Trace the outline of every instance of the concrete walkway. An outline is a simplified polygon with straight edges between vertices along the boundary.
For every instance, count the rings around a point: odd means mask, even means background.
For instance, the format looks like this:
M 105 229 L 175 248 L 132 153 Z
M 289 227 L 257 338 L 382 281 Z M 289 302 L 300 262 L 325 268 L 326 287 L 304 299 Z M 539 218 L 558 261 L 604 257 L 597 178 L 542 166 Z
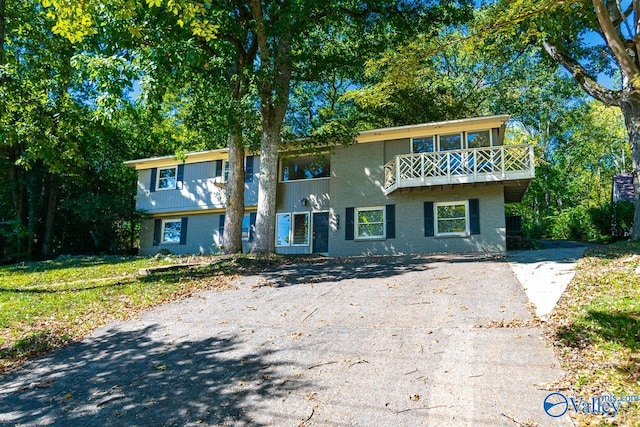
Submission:
M 529 300 L 535 307 L 536 316 L 544 318 L 550 314 L 575 275 L 575 264 L 583 255 L 588 246 L 582 243 L 562 241 L 543 241 L 546 248 L 539 250 L 517 251 L 510 252 L 508 256 L 509 265 L 522 285 Z
M 233 290 L 207 292 L 144 312 L 135 320 L 108 324 L 80 342 L 25 364 L 21 369 L 0 378 L 0 424 L 28 426 L 43 425 L 87 426 L 206 425 L 254 426 L 571 426 L 569 418 L 551 418 L 542 410 L 549 384 L 564 375 L 551 349 L 547 346 L 539 329 L 526 324 L 532 317 L 524 291 L 503 259 L 455 256 L 407 256 L 340 260 L 327 259 L 283 267 L 278 271 L 240 278 Z

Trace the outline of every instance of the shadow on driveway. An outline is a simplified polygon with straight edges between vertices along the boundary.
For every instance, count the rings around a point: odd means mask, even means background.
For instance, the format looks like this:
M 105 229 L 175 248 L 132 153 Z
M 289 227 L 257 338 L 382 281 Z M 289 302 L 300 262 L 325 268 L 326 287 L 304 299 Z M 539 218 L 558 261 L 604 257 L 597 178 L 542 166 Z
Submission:
M 81 342 L 53 354 L 39 363 L 42 368 L 27 373 L 23 370 L 3 378 L 3 386 L 0 392 L 0 424 L 39 425 L 142 425 L 171 425 L 204 424 L 262 425 L 251 417 L 252 413 L 267 398 L 282 397 L 305 385 L 304 380 L 283 378 L 275 373 L 277 369 L 290 363 L 283 360 L 273 361 L 273 350 L 258 352 L 243 352 L 238 349 L 239 338 L 232 334 L 195 341 L 162 342 L 150 339 L 159 330 L 155 324 L 131 331 L 109 329 L 99 336 Z
M 285 264 L 261 275 L 277 287 L 283 287 L 305 283 L 332 282 L 341 282 L 346 280 L 363 279 L 381 279 L 404 275 L 409 272 L 417 273 L 435 269 L 434 263 L 460 263 L 494 261 L 497 257 L 478 255 L 459 255 L 447 254 L 445 255 L 414 255 L 380 256 L 337 258 L 329 258 L 305 259 L 298 263 Z

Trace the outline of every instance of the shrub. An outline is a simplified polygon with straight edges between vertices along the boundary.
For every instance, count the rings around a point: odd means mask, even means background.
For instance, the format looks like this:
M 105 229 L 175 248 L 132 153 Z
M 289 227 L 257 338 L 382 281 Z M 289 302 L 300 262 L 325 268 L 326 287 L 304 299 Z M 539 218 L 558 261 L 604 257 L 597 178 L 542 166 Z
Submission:
M 627 201 L 621 201 L 612 205 L 612 232 L 613 236 L 620 237 L 629 236 L 632 228 L 634 213 L 634 206 L 633 202 Z
M 15 262 L 26 258 L 25 245 L 23 244 L 29 236 L 28 230 L 17 220 L 12 220 L 10 221 L 0 222 L 0 264 L 6 264 Z
M 554 220 L 550 230 L 552 239 L 566 239 L 584 241 L 602 241 L 610 238 L 611 222 L 610 211 L 608 206 L 590 208 L 581 205 L 565 209 L 552 219 Z

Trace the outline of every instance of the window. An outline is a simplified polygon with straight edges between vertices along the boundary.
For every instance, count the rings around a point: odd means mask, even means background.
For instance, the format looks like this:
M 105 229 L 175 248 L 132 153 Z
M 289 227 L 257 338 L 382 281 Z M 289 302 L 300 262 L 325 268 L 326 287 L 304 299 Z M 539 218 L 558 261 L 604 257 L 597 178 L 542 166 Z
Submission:
M 224 163 L 224 181 L 222 182 L 228 182 L 229 172 L 229 167 L 230 169 L 229 163 L 230 162 L 225 160 Z
M 304 213 L 302 214 L 293 214 L 293 246 L 298 245 L 305 246 L 309 245 L 309 213 Z
M 457 150 L 462 149 L 462 139 L 461 134 L 457 133 L 456 134 L 440 135 L 439 138 L 440 151 Z
M 249 239 L 250 227 L 250 217 L 247 213 L 247 215 L 244 215 L 242 223 L 242 232 L 241 230 L 242 236 L 242 240 L 247 240 Z
M 364 239 L 385 238 L 385 207 L 372 207 L 370 208 L 355 208 L 355 223 L 356 239 Z
M 242 239 L 249 242 L 253 242 L 255 234 L 255 229 L 256 213 L 252 212 L 247 214 L 243 217 L 241 234 L 242 232 Z
M 491 135 L 490 131 L 486 130 L 484 131 L 476 131 L 467 133 L 467 148 L 471 148 L 490 147 L 491 145 Z
M 277 214 L 276 229 L 276 246 L 289 246 L 290 244 L 291 219 L 291 215 L 287 213 L 288 214 Z
M 158 178 L 156 187 L 158 190 L 175 189 L 177 181 L 177 167 L 171 167 L 169 168 L 162 168 L 158 170 Z
M 434 138 L 432 135 L 431 137 L 417 138 L 412 139 L 412 153 L 418 153 L 435 152 L 435 145 Z
M 310 230 L 309 213 L 284 213 L 280 214 L 277 214 L 276 229 L 276 246 L 308 246 L 310 242 Z
M 435 234 L 438 236 L 463 236 L 469 234 L 468 202 L 435 203 L 436 212 L 435 227 L 436 225 Z
M 318 156 L 309 156 L 286 159 L 282 159 L 281 176 L 281 181 L 287 181 L 311 179 L 322 178 L 326 178 L 330 177 L 330 164 L 329 157 L 325 155 Z
M 171 219 L 167 220 L 164 220 L 162 224 L 162 234 L 161 243 L 178 244 L 181 242 L 181 232 L 182 220 L 178 219 Z

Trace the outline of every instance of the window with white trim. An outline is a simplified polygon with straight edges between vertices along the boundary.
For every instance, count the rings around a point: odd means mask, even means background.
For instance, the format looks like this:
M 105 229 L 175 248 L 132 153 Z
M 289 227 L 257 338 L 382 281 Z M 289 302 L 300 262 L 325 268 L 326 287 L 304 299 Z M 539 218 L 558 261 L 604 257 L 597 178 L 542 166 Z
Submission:
M 166 244 L 179 244 L 181 239 L 181 235 L 182 219 L 168 219 L 162 221 L 162 230 L 161 243 Z
M 492 145 L 491 136 L 491 132 L 488 130 L 481 131 L 477 131 L 467 132 L 466 136 L 467 148 L 471 149 L 472 148 L 490 147 Z
M 458 202 L 435 203 L 435 236 L 465 236 L 470 234 L 470 227 L 469 216 L 468 201 Z
M 435 152 L 435 136 L 430 136 L 428 137 L 412 138 L 412 153 L 420 153 Z
M 250 229 L 250 216 L 249 214 L 245 214 L 243 218 L 242 225 L 241 234 L 242 232 L 242 240 L 247 240 L 249 239 Z
M 310 227 L 309 212 L 303 213 L 279 213 L 276 217 L 276 246 L 282 247 L 285 246 L 308 246 L 310 243 Z
M 374 239 L 385 238 L 385 207 L 377 207 L 355 208 L 355 239 Z
M 325 178 L 330 178 L 330 159 L 328 153 L 327 155 L 307 156 L 283 159 L 281 163 L 281 169 L 280 180 L 283 182 L 298 180 Z
M 243 218 L 241 232 L 242 236 L 242 240 L 246 241 L 253 242 L 255 235 L 255 213 L 246 213 Z M 251 218 L 252 214 L 254 217 L 254 223 L 252 223 Z
M 291 228 L 291 214 L 287 213 L 282 214 L 276 214 L 276 246 L 290 246 L 291 238 L 290 240 Z
M 228 182 L 229 175 L 230 165 L 228 160 L 225 160 L 224 163 L 224 175 L 223 182 L 226 183 Z
M 439 135 L 439 150 L 441 151 L 458 150 L 462 149 L 462 134 L 458 133 L 453 134 Z
M 309 213 L 294 213 L 293 216 L 292 241 L 292 246 L 309 246 L 309 236 L 310 232 L 309 221 Z
M 156 188 L 158 190 L 162 190 L 175 189 L 177 181 L 177 167 L 170 167 L 168 168 L 159 168 L 158 170 Z

